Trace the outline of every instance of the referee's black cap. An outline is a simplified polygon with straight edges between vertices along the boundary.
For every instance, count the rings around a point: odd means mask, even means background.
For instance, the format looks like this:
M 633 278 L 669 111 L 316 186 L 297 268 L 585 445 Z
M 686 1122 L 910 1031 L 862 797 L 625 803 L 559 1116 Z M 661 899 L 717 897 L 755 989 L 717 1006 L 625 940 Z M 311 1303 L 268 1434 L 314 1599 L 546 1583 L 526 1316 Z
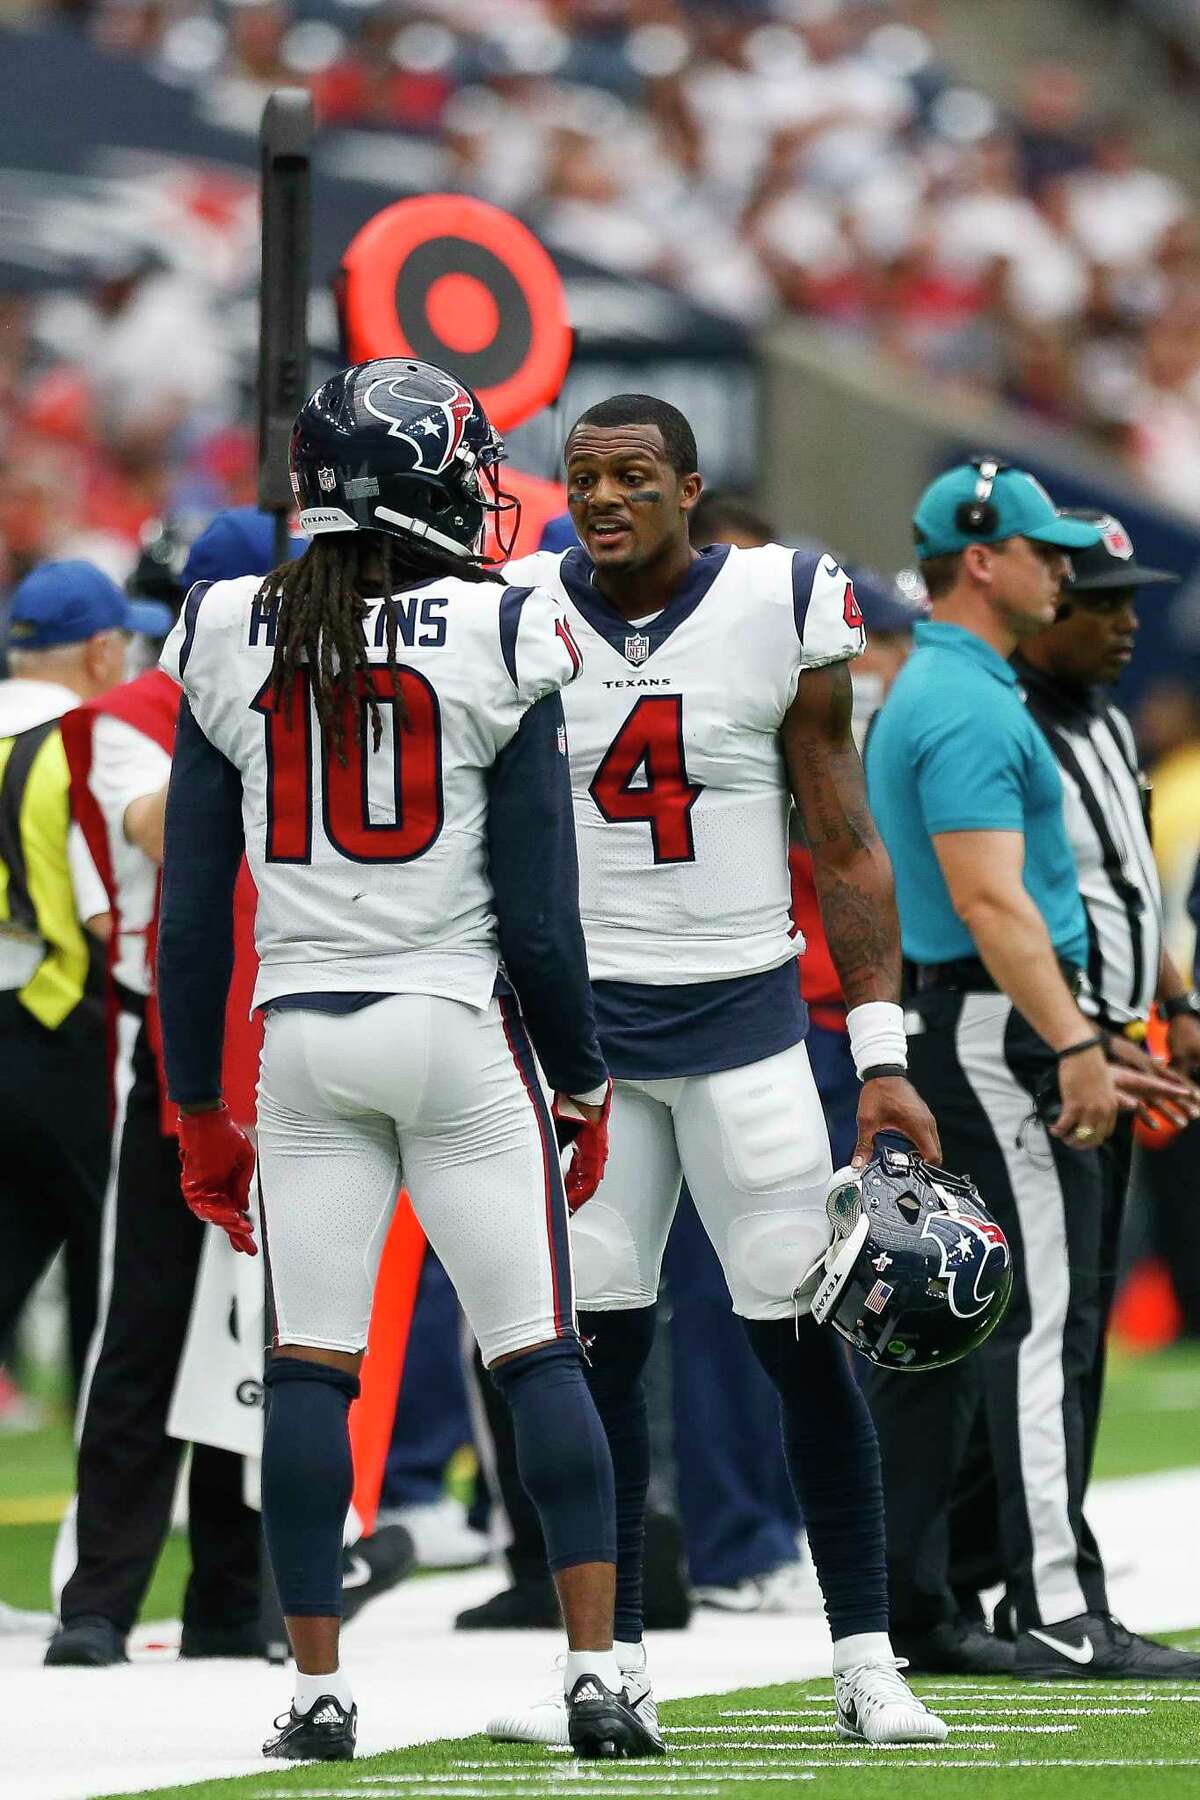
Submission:
M 1094 524 L 1102 531 L 1100 541 L 1091 547 L 1070 551 L 1073 574 L 1064 584 L 1064 593 L 1137 588 L 1178 584 L 1181 578 L 1174 572 L 1142 566 L 1136 560 L 1132 541 L 1122 522 L 1111 514 L 1095 509 L 1062 509 L 1063 516 Z

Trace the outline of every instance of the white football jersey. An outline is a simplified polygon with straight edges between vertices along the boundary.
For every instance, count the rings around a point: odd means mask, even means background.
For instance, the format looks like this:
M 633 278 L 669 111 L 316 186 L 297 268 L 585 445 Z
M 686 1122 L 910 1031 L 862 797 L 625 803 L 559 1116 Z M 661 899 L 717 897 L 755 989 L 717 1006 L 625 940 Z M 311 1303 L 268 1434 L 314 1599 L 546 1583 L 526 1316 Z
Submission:
M 773 545 L 747 550 L 722 545 L 701 553 L 683 587 L 663 611 L 641 626 L 623 621 L 590 584 L 590 562 L 581 549 L 532 555 L 508 565 L 508 579 L 546 587 L 566 608 L 585 672 L 564 695 L 580 866 L 580 899 L 591 977 L 658 985 L 696 983 L 752 974 L 777 967 L 804 948 L 791 929 L 787 826 L 791 802 L 778 734 L 802 671 L 860 655 L 866 636 L 849 579 L 833 559 Z
M 497 929 L 487 867 L 487 773 L 532 704 L 574 679 L 580 660 L 559 604 L 545 593 L 441 577 L 393 597 L 407 728 L 395 729 L 382 600 L 371 605 L 363 623 L 383 722 L 381 749 L 373 751 L 370 707 L 361 699 L 356 730 L 347 733 L 345 766 L 322 738 L 305 670 L 298 673 L 292 717 L 271 707 L 275 612 L 257 598 L 262 579 L 254 576 L 194 588 L 163 651 L 162 665 L 182 686 L 205 737 L 241 772 L 246 855 L 258 891 L 256 1004 L 289 994 L 326 991 L 421 992 L 488 1006 L 498 968 Z

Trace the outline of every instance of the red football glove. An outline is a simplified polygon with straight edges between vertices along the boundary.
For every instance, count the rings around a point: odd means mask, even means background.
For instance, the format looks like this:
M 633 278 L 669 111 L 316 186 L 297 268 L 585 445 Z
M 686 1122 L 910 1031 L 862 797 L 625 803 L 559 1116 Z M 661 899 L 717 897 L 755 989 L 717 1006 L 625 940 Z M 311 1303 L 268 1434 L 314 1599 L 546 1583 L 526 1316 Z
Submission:
M 190 1210 L 200 1219 L 223 1228 L 235 1250 L 252 1256 L 257 1254 L 248 1202 L 249 1187 L 256 1156 L 248 1139 L 223 1104 L 217 1109 L 179 1116 L 178 1138 L 182 1165 L 181 1191 Z
M 564 1178 L 565 1191 L 569 1210 L 572 1214 L 594 1195 L 603 1175 L 608 1156 L 608 1125 L 612 1094 L 612 1083 L 609 1079 L 599 1118 L 593 1122 L 583 1117 L 576 1104 L 568 1095 L 555 1094 L 552 1112 L 556 1135 L 560 1151 L 574 1144 L 573 1153 Z

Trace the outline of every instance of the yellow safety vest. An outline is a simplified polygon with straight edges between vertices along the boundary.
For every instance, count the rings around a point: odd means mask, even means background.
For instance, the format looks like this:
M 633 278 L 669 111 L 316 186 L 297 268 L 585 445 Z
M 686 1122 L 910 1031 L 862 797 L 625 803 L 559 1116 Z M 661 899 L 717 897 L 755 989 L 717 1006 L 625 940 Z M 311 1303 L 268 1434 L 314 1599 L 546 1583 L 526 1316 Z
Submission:
M 86 997 L 92 965 L 91 949 L 77 915 L 68 857 L 70 820 L 68 764 L 57 719 L 0 739 L 0 933 L 9 925 L 22 935 L 40 938 L 46 953 L 18 997 L 31 1014 L 49 1029 L 56 1029 Z

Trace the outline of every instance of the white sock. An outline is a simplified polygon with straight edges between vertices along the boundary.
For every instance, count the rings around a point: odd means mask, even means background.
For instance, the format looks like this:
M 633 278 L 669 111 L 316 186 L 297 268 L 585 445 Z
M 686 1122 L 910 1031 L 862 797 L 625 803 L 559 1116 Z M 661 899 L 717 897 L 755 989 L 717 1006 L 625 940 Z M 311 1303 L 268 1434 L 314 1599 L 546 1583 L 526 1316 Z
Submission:
M 594 1650 L 578 1651 L 568 1650 L 564 1675 L 564 1691 L 568 1696 L 581 1676 L 588 1675 L 596 1677 L 612 1692 L 619 1692 L 623 1685 L 615 1650 L 601 1651 Z
M 644 1674 L 647 1664 L 647 1657 L 644 1642 L 633 1643 L 614 1641 L 613 1648 L 619 1670 L 623 1673 Z
M 833 1650 L 833 1674 L 843 1674 L 854 1668 L 867 1664 L 894 1663 L 896 1658 L 887 1633 L 859 1633 L 834 1641 Z
M 343 1710 L 348 1711 L 353 1703 L 352 1689 L 348 1676 L 339 1668 L 331 1673 L 308 1675 L 297 1670 L 295 1676 L 294 1711 L 300 1715 L 306 1714 L 317 1700 L 328 1695 L 336 1699 Z

